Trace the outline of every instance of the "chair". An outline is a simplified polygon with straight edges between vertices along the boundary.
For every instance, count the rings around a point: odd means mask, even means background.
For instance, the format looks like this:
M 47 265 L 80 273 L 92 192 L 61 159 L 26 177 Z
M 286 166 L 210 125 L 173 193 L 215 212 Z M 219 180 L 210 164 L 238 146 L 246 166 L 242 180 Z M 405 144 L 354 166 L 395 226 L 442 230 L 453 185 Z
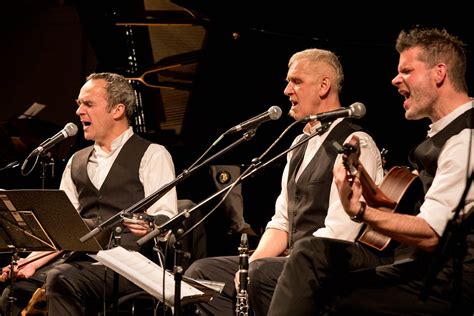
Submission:
M 147 293 L 146 291 L 141 290 L 136 292 L 125 295 L 119 298 L 118 303 L 118 314 L 129 315 L 141 315 L 139 316 L 155 315 L 154 311 L 159 301 L 154 297 Z

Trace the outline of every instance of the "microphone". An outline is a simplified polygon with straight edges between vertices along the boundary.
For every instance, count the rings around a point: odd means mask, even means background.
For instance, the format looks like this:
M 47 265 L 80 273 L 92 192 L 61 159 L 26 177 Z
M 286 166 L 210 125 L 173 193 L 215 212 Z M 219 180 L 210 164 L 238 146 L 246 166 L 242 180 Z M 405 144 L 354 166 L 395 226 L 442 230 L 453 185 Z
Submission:
M 307 123 L 307 122 L 315 120 L 322 121 L 334 120 L 338 118 L 348 117 L 350 118 L 354 118 L 358 119 L 363 117 L 366 113 L 366 109 L 364 103 L 356 102 L 346 108 L 341 108 L 336 110 L 330 111 L 308 116 L 302 119 L 301 122 Z
M 33 150 L 29 157 L 30 157 L 34 155 L 38 155 L 47 150 L 48 150 L 55 145 L 66 138 L 76 135 L 78 128 L 74 123 L 67 123 L 63 129 L 52 137 L 46 140 L 40 144 L 37 148 Z
M 259 125 L 264 122 L 271 120 L 276 120 L 280 118 L 282 113 L 282 111 L 280 107 L 276 106 L 271 106 L 267 111 L 256 116 L 233 127 L 226 132 L 226 134 L 230 134 L 244 129 L 248 129 Z

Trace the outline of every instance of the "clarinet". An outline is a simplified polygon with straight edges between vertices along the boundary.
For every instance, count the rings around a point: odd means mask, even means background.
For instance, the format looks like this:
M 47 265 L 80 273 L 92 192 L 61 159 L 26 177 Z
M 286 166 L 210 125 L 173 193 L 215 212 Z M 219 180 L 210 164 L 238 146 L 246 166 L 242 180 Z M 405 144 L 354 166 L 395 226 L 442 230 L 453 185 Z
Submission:
M 236 312 L 236 316 L 248 316 L 248 312 L 249 308 L 248 303 L 248 295 L 247 290 L 248 278 L 249 254 L 247 234 L 243 233 L 241 236 L 241 240 L 239 248 L 239 289 L 237 295 Z

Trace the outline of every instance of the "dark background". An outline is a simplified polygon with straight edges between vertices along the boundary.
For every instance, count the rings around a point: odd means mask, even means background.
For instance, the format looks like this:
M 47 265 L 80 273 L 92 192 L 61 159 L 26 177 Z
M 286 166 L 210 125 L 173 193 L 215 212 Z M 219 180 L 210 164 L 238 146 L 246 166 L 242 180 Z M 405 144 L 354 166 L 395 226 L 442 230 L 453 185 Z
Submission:
M 172 154 L 178 174 L 200 156 L 222 132 L 276 104 L 286 113 L 291 105 L 283 94 L 288 59 L 295 52 L 306 48 L 317 47 L 333 50 L 340 58 L 346 73 L 341 103 L 347 107 L 354 102 L 363 102 L 368 112 L 360 123 L 373 133 L 379 146 L 388 150 L 387 167 L 407 164 L 406 156 L 409 150 L 425 137 L 428 121 L 405 121 L 401 97 L 391 85 L 391 80 L 397 73 L 398 55 L 393 46 L 399 31 L 417 25 L 444 28 L 458 36 L 467 44 L 468 60 L 468 85 L 473 83 L 472 48 L 474 40 L 469 9 L 453 1 L 439 5 L 432 2 L 370 4 L 358 1 L 349 3 L 337 2 L 327 3 L 303 1 L 270 2 L 244 1 L 194 1 L 181 0 L 170 2 L 194 13 L 205 28 L 206 34 L 183 119 L 180 133 L 173 133 L 160 127 L 169 119 L 163 115 L 160 102 L 145 102 L 149 125 L 143 135 L 166 146 Z M 87 75 L 95 71 L 129 72 L 127 58 L 130 46 L 123 34 L 123 29 L 112 24 L 119 18 L 145 18 L 143 1 L 91 1 L 14 0 L 2 2 L 0 39 L 2 43 L 0 51 L 2 75 L 0 87 L 1 100 L 0 109 L 0 168 L 13 161 L 22 163 L 27 154 L 43 140 L 53 135 L 68 122 L 80 123 L 75 115 L 75 99 Z M 245 213 L 248 220 L 257 231 L 261 231 L 273 212 L 274 201 L 279 191 L 279 185 L 284 159 L 280 159 L 244 184 Z M 49 169 L 42 179 L 42 167 L 38 163 L 29 176 L 20 176 L 19 167 L 0 171 L 0 188 L 9 189 L 24 188 L 57 187 L 65 162 L 75 150 L 86 145 L 80 131 L 77 136 L 66 140 L 50 151 L 55 163 L 54 177 Z M 252 158 L 259 156 L 293 120 L 284 115 L 280 120 L 263 124 L 254 138 L 218 159 L 213 163 L 248 165 Z M 208 169 L 203 167 L 177 187 L 180 198 L 190 198 L 198 202 L 214 191 Z M 134 46 L 139 53 L 143 70 L 153 63 L 150 51 L 151 47 L 147 31 L 136 28 Z M 15 119 L 34 102 L 48 105 L 38 116 L 39 120 L 21 121 Z M 268 158 L 288 148 L 294 136 L 301 131 L 302 126 L 295 128 L 280 141 Z M 142 92 L 156 101 L 158 91 L 144 88 Z M 241 136 L 235 135 L 222 140 L 221 148 Z M 12 145 L 11 136 L 21 138 L 20 147 Z

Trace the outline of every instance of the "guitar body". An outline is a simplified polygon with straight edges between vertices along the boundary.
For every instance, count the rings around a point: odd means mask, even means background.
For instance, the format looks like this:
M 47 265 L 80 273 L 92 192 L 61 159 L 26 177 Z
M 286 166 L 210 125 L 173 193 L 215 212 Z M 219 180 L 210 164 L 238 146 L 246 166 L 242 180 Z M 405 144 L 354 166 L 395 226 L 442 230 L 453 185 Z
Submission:
M 39 315 L 46 316 L 48 313 L 47 307 L 45 290 L 44 286 L 42 287 L 37 289 L 32 296 L 27 306 L 21 312 L 21 316 L 32 315 Z
M 415 215 L 417 208 L 417 204 L 422 200 L 423 194 L 423 189 L 422 184 L 418 176 L 414 174 L 406 167 L 395 166 L 387 173 L 378 189 L 389 199 L 394 202 L 390 207 L 382 205 L 376 200 L 365 197 L 368 205 L 389 212 L 401 212 Z M 380 233 L 370 226 L 365 225 L 358 239 L 358 241 L 381 251 L 385 249 L 389 245 L 391 238 Z
M 358 136 L 353 136 L 350 141 L 342 146 L 335 145 L 339 152 L 343 154 L 343 163 L 346 169 L 349 181 L 353 181 L 356 176 L 358 176 L 363 190 L 363 196 L 368 206 L 384 211 L 391 212 L 407 213 L 415 215 L 418 210 L 418 205 L 423 199 L 424 195 L 422 183 L 418 176 L 414 174 L 406 167 L 395 166 L 386 174 L 380 186 L 376 185 L 359 160 L 360 154 L 360 145 Z M 379 232 L 375 229 L 367 225 L 364 225 L 357 240 L 358 241 L 381 251 L 387 248 L 391 240 L 391 238 Z

